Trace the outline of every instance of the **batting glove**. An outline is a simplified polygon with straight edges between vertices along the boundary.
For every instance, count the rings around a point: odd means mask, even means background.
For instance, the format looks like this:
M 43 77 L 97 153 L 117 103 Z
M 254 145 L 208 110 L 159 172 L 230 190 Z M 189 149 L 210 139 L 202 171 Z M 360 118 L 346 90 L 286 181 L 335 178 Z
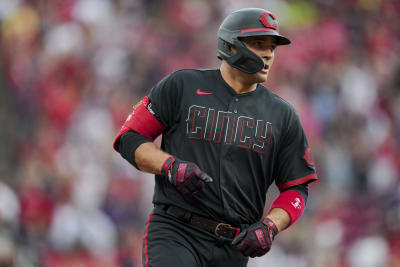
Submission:
M 257 257 L 262 256 L 267 253 L 270 249 L 275 236 L 279 232 L 275 224 L 269 218 L 265 218 L 262 222 L 255 223 L 243 231 L 232 241 L 232 245 L 241 252 L 244 256 Z
M 212 178 L 202 171 L 199 168 L 195 163 L 183 161 L 176 158 L 171 155 L 164 163 L 162 167 L 161 174 L 164 176 L 168 177 L 170 183 L 176 187 L 183 194 L 191 196 L 205 188 L 205 184 L 213 181 Z

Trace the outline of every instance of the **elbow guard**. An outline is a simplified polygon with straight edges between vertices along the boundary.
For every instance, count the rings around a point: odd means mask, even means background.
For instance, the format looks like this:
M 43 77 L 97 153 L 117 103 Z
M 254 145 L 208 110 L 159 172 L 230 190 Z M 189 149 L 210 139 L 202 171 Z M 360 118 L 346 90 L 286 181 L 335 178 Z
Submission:
M 153 141 L 164 131 L 166 127 L 154 116 L 154 112 L 149 107 L 150 102 L 148 97 L 146 96 L 136 105 L 135 105 L 131 114 L 127 118 L 116 137 L 113 144 L 113 148 L 119 153 L 119 144 L 121 136 L 128 131 L 133 130 L 138 133 L 142 135 L 152 141 Z

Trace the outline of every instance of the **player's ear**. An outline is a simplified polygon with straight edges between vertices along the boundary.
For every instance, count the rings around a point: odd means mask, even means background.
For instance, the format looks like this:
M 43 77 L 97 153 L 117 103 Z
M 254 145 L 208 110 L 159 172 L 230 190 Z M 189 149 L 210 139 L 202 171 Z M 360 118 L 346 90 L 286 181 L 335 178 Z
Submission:
M 230 44 L 226 42 L 224 42 L 223 46 L 225 47 L 223 48 L 229 49 L 229 50 L 232 54 L 236 54 L 237 51 L 235 47 Z

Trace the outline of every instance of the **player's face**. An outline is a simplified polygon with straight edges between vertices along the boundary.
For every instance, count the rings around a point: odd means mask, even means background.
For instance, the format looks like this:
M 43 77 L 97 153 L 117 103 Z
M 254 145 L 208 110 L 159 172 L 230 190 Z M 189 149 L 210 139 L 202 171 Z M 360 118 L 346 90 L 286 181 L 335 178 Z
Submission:
M 257 55 L 262 58 L 265 64 L 264 68 L 255 74 L 254 73 L 257 82 L 265 82 L 267 79 L 269 71 L 270 70 L 274 60 L 274 51 L 276 47 L 276 38 L 272 36 L 252 36 L 248 37 L 245 37 L 241 39 L 247 48 Z

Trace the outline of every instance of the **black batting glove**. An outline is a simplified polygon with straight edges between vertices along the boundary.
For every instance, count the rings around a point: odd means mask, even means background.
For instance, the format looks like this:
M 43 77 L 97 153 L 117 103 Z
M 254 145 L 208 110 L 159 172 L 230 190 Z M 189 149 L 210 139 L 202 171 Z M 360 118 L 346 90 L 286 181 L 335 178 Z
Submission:
M 270 249 L 275 236 L 279 232 L 275 224 L 269 218 L 265 218 L 262 222 L 254 223 L 256 224 L 251 225 L 243 231 L 232 241 L 232 245 L 238 250 L 245 256 L 255 257 L 259 257 L 265 255 Z
M 178 191 L 186 195 L 191 196 L 205 188 L 205 184 L 213 181 L 212 178 L 202 171 L 199 168 L 195 163 L 183 161 L 176 158 L 171 155 L 164 163 L 162 167 L 161 174 L 164 176 L 168 177 L 170 183 L 176 187 Z

